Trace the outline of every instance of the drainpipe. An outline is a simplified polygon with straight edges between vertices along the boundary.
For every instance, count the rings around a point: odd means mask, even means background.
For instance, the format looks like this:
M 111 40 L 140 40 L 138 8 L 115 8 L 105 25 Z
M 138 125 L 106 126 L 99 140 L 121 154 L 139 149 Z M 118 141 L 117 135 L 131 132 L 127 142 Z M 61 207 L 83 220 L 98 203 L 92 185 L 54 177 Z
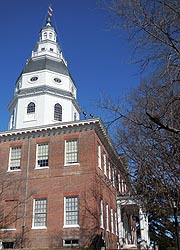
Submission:
M 28 139 L 28 149 L 27 160 L 26 171 L 25 186 L 24 204 L 24 209 L 23 220 L 22 231 L 22 235 L 21 248 L 25 247 L 24 246 L 24 239 L 26 226 L 27 210 L 27 205 L 28 195 L 29 179 L 29 173 L 30 157 L 30 139 Z

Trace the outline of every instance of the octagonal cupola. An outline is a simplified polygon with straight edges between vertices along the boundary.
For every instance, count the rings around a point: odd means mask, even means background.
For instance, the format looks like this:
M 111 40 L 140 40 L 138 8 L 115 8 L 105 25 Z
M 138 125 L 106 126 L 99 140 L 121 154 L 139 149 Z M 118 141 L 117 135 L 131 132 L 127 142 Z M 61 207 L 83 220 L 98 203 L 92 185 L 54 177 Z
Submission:
M 9 129 L 15 129 L 54 124 L 58 122 L 67 122 L 77 120 L 79 120 L 80 110 L 77 100 L 77 91 L 75 83 L 71 76 L 65 60 L 63 56 L 62 51 L 57 41 L 57 33 L 51 23 L 51 16 L 49 12 L 45 24 L 42 28 L 39 35 L 39 40 L 32 52 L 31 56 L 28 60 L 16 82 L 14 96 L 9 105 L 10 116 Z

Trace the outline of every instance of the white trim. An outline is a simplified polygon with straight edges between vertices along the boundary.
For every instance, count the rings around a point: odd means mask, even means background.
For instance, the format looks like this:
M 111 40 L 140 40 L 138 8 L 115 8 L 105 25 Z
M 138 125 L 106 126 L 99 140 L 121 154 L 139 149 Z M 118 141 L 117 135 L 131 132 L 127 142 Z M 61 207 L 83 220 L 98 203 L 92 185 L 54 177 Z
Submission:
M 36 230 L 44 230 L 48 228 L 46 227 L 42 227 L 44 226 L 38 227 L 33 227 L 35 226 L 31 227 L 31 229 Z
M 115 169 L 113 165 L 112 170 L 112 184 L 114 188 L 115 186 Z
M 118 233 L 117 222 L 117 212 L 114 213 L 115 221 L 115 233 L 118 237 Z
M 107 175 L 107 163 L 106 154 L 104 152 L 103 157 L 103 163 L 104 173 L 106 177 Z
M 38 145 L 44 144 L 48 144 L 48 165 L 49 163 L 49 142 L 44 142 L 40 143 L 37 143 L 36 146 L 36 156 L 35 169 L 45 169 L 49 168 L 49 166 L 45 166 L 41 167 L 37 164 L 38 162 Z
M 109 228 L 109 206 L 110 205 L 106 204 L 106 231 L 110 232 L 108 231 L 110 231 Z
M 78 165 L 79 163 L 79 150 L 78 139 L 76 136 L 75 138 L 69 139 L 64 140 L 64 145 L 65 143 L 64 150 L 64 166 Z M 77 162 L 70 163 L 66 163 L 66 149 L 67 145 L 66 142 L 69 141 L 73 141 L 73 140 L 77 142 Z
M 8 169 L 7 172 L 20 172 L 21 170 L 22 169 L 18 169 L 12 170 Z
M 65 196 L 64 199 L 64 223 L 63 228 L 78 228 L 81 226 L 78 224 L 68 224 L 67 226 L 66 221 L 66 198 L 74 197 L 75 198 L 76 197 L 78 199 L 80 197 L 76 196 Z M 78 202 L 78 214 L 79 212 L 79 200 Z M 79 219 L 79 213 L 78 215 L 78 221 Z
M 76 224 L 72 225 L 63 225 L 63 228 L 80 228 L 80 225 L 79 224 Z
M 109 160 L 108 162 L 108 171 L 109 171 L 108 175 L 110 182 L 111 180 L 111 164 Z
M 16 228 L 3 228 L 1 229 L 0 230 L 1 231 L 16 231 Z
M 47 198 L 43 198 L 44 197 L 40 198 L 34 198 L 33 201 L 33 214 L 32 221 L 32 225 L 31 229 L 47 229 L 47 226 L 38 226 L 40 227 L 34 226 L 35 209 L 35 201 L 37 200 L 44 199 L 45 200 L 46 199 L 46 225 L 47 223 Z
M 120 193 L 121 191 L 121 176 L 122 175 L 118 174 L 118 187 Z
M 31 229 L 36 230 L 44 230 L 48 228 L 46 227 L 31 227 Z
M 35 167 L 36 170 L 43 169 L 49 169 L 49 166 L 44 167 L 40 167 L 36 166 Z
M 98 144 L 98 166 L 101 170 L 102 168 L 102 166 L 101 163 L 102 165 L 101 160 L 101 146 L 102 145 Z
M 7 172 L 16 172 L 21 171 L 21 167 L 22 155 L 22 145 L 18 146 L 10 146 L 9 151 L 9 157 L 8 164 L 8 168 Z M 15 170 L 11 169 L 10 162 L 11 164 L 12 154 L 12 148 L 17 148 L 20 147 L 21 149 L 21 153 L 20 164 L 20 168 L 18 169 L 13 169 Z
M 63 247 L 75 247 L 79 246 L 79 237 L 78 239 L 71 237 L 73 238 L 68 239 L 67 237 L 67 239 L 63 239 Z M 73 245 L 73 243 L 69 244 L 66 244 L 65 241 L 67 240 L 72 242 L 74 240 L 78 240 L 78 243 L 74 243 Z
M 111 211 L 111 233 L 115 234 L 114 233 L 114 215 L 112 207 L 110 211 Z
M 73 166 L 80 166 L 80 163 L 76 162 L 78 163 L 74 163 L 64 164 L 64 167 Z
M 101 198 L 100 203 L 100 228 L 104 229 L 104 210 L 103 212 L 104 206 L 103 205 L 103 201 Z

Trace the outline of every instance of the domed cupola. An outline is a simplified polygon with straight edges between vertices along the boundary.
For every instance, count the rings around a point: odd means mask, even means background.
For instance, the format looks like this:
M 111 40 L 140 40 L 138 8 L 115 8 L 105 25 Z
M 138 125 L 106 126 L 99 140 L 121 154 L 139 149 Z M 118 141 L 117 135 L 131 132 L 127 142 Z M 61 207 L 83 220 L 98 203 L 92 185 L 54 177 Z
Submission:
M 60 47 L 57 41 L 57 34 L 54 28 L 51 24 L 51 13 L 49 8 L 46 23 L 41 30 L 39 35 L 39 39 L 30 57 L 16 82 L 16 86 L 13 99 L 11 101 L 8 108 L 11 114 L 9 125 L 9 129 L 15 129 L 54 124 L 58 122 L 65 122 L 79 120 L 80 108 L 77 101 L 77 90 L 68 68 Z

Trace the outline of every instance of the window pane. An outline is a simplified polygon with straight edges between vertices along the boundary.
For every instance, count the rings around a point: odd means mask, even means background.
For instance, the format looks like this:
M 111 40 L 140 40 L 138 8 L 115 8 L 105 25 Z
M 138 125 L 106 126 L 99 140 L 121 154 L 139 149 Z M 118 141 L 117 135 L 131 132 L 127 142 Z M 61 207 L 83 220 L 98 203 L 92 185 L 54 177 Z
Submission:
M 12 147 L 10 153 L 11 151 L 10 160 L 10 170 L 13 170 L 20 169 L 21 161 L 21 146 L 17 146 L 19 147 Z
M 35 113 L 35 105 L 32 101 L 30 104 L 29 102 L 27 109 L 27 113 Z
M 48 143 L 41 143 L 43 144 L 38 144 L 37 149 L 37 163 L 38 167 L 44 167 L 48 166 L 49 151 L 49 147 Z
M 54 110 L 54 120 L 61 121 L 62 121 L 62 107 L 58 102 L 56 105 L 55 103 Z
M 46 226 L 47 209 L 47 200 L 45 199 L 37 199 L 35 200 L 34 211 L 34 227 L 41 227 Z
M 78 161 L 78 140 L 76 139 L 72 140 L 70 140 L 66 141 L 66 164 L 75 163 L 79 162 Z
M 65 200 L 65 224 L 68 225 L 77 225 L 78 223 L 78 197 L 66 197 Z

